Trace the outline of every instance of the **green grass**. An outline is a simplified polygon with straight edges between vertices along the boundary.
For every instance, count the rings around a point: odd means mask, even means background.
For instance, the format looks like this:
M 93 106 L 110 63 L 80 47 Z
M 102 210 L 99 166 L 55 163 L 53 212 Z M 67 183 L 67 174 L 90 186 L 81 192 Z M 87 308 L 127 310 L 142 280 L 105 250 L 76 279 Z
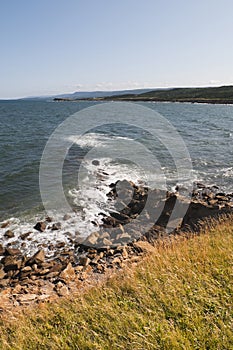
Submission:
M 229 350 L 233 349 L 233 273 L 232 269 L 233 255 L 233 228 L 231 218 L 214 225 L 214 228 L 203 229 L 202 235 L 194 236 L 190 239 L 179 237 L 172 240 L 158 243 L 153 254 L 147 257 L 136 267 L 128 267 L 121 273 L 107 281 L 104 285 L 92 289 L 70 300 L 61 300 L 55 303 L 38 306 L 16 314 L 16 318 L 3 317 L 0 324 L 0 332 L 1 336 L 0 349 L 63 349 L 105 349 L 143 350 L 148 349 L 178 349 L 192 350 L 210 349 Z

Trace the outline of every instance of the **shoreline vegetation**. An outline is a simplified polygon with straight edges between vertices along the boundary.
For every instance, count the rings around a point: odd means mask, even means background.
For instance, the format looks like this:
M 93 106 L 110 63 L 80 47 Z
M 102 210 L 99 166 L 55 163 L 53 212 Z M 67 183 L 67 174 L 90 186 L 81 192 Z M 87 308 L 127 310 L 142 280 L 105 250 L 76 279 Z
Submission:
M 222 86 L 220 87 L 214 87 L 192 88 L 183 88 L 161 89 L 152 90 L 147 92 L 141 93 L 127 93 L 119 95 L 112 95 L 100 97 L 75 98 L 69 97 L 57 97 L 52 100 L 59 102 L 64 102 L 95 101 L 116 101 L 139 102 L 178 102 L 185 103 L 183 102 L 196 103 L 219 104 L 233 104 L 233 86 Z
M 188 240 L 186 235 L 173 236 L 165 240 L 158 240 L 155 244 L 140 261 L 136 261 L 98 285 L 65 298 L 48 303 L 41 303 L 30 308 L 23 308 L 15 307 L 12 311 L 2 315 L 0 322 L 0 348 L 5 349 L 23 350 L 32 349 L 101 349 L 106 350 L 125 349 L 129 350 L 150 349 L 178 350 L 182 349 L 191 350 L 195 349 L 228 350 L 233 347 L 232 322 L 233 324 L 232 305 L 233 286 L 232 279 L 232 253 L 233 243 L 232 216 L 223 218 L 217 222 L 213 220 L 208 220 L 208 225 L 202 227 L 199 235 L 190 234 Z

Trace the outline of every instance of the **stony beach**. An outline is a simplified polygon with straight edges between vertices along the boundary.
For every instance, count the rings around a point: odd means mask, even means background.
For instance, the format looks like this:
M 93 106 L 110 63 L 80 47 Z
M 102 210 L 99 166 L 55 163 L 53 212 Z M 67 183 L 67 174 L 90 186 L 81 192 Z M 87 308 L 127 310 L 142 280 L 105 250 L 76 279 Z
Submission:
M 177 235 L 184 234 L 188 236 L 190 232 L 197 232 L 204 219 L 212 217 L 216 218 L 224 214 L 233 213 L 233 194 L 222 193 L 217 186 L 208 187 L 198 182 L 191 194 L 191 199 L 185 198 L 182 193 L 182 189 L 177 187 L 175 192 L 168 192 L 160 190 L 153 190 L 153 201 L 150 205 L 151 210 L 143 211 L 148 200 L 148 188 L 144 186 L 137 186 L 132 182 L 124 180 L 110 185 L 107 197 L 112 200 L 120 197 L 123 209 L 118 212 L 111 212 L 109 216 L 102 217 L 103 223 L 93 232 L 85 238 L 77 236 L 70 246 L 60 243 L 50 247 L 43 247 L 43 241 L 37 252 L 31 256 L 25 255 L 19 245 L 8 243 L 9 238 L 14 237 L 14 232 L 8 228 L 9 222 L 5 221 L 0 225 L 5 231 L 4 240 L 0 246 L 0 290 L 1 312 L 13 306 L 20 306 L 49 301 L 76 293 L 88 286 L 92 286 L 106 277 L 127 266 L 131 266 L 138 263 L 145 254 L 149 253 L 157 239 L 169 239 L 170 235 Z M 45 232 L 59 231 L 62 227 L 62 223 L 54 221 L 50 216 L 43 221 L 35 223 L 33 229 L 39 232 Z M 177 217 L 172 220 L 173 229 L 169 231 L 167 226 L 174 207 L 178 202 L 179 208 L 186 205 L 188 209 L 184 217 Z M 31 232 L 23 232 L 20 237 L 22 248 L 25 241 L 30 239 Z M 152 222 L 151 214 L 153 210 L 158 210 L 160 214 L 157 222 Z M 117 190 L 119 186 L 124 189 L 123 193 Z M 142 226 L 148 224 L 148 230 Z M 48 248 L 53 253 L 48 255 Z M 68 215 L 64 219 L 68 219 Z

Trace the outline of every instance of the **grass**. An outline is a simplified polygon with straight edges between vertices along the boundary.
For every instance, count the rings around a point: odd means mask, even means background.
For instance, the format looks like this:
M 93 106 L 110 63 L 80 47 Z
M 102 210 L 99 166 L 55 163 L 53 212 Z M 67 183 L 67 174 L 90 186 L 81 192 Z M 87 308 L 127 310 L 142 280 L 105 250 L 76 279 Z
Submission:
M 19 313 L 15 318 L 2 317 L 0 324 L 0 349 L 60 349 L 64 350 L 69 349 L 112 349 L 136 350 L 143 349 L 193 350 L 210 349 L 229 350 L 233 349 L 233 274 L 232 266 L 233 258 L 233 234 L 232 217 L 203 230 L 202 234 L 194 236 L 189 239 L 181 237 L 158 243 L 153 254 L 147 257 L 137 266 L 126 269 L 99 287 L 94 288 L 81 295 L 75 297 L 71 300 L 61 300 L 52 304 L 43 304 Z

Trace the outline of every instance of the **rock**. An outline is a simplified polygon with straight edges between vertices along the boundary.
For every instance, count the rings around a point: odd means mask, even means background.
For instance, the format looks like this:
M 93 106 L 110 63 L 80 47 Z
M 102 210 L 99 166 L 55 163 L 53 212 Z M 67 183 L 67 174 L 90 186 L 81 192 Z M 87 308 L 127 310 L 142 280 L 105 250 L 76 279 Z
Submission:
M 1 228 L 5 228 L 9 226 L 10 224 L 8 220 L 7 222 L 5 222 L 1 224 Z
M 125 222 L 129 221 L 129 216 L 122 213 L 112 212 L 110 212 L 111 217 L 115 219 L 120 222 Z
M 119 223 L 119 221 L 114 218 L 110 216 L 108 217 L 102 219 L 102 220 L 104 224 L 103 227 L 105 227 L 105 225 L 112 227 L 116 227 Z
M 177 219 L 170 220 L 167 225 L 167 229 L 173 230 L 181 228 L 183 220 L 183 218 L 175 218 Z
M 115 257 L 112 261 L 112 264 L 117 264 L 121 265 L 122 263 L 121 259 L 119 257 Z
M 94 245 L 96 244 L 99 237 L 99 233 L 97 232 L 92 232 L 82 244 L 89 246 L 90 245 Z
M 127 233 L 121 233 L 123 234 L 118 234 L 116 238 L 116 242 L 121 243 L 127 243 L 131 241 L 131 236 Z
M 53 271 L 55 272 L 51 272 L 49 271 L 46 275 L 46 279 L 52 279 L 58 276 L 59 274 L 58 270 L 57 272 Z
M 28 265 L 39 264 L 43 263 L 45 260 L 45 254 L 43 249 L 42 249 L 37 252 L 29 259 L 27 263 Z
M 0 288 L 4 288 L 8 286 L 9 284 L 9 279 L 7 279 L 3 278 L 5 279 L 0 279 Z M 1 301 L 2 303 L 2 300 Z
M 92 163 L 93 165 L 98 166 L 100 165 L 100 162 L 97 160 L 93 160 Z
M 110 238 L 110 234 L 108 232 L 104 232 L 99 235 L 99 239 L 104 239 L 105 238 L 109 239 Z
M 65 242 L 58 242 L 56 246 L 57 250 L 58 249 L 65 247 L 66 243 L 65 245 Z
M 21 233 L 20 237 L 22 240 L 26 240 L 24 239 L 28 238 L 28 236 L 33 232 L 27 232 L 22 234 Z
M 63 267 L 61 263 L 56 263 L 50 268 L 50 272 L 61 272 L 61 271 Z
M 153 246 L 149 243 L 145 241 L 138 241 L 133 244 L 133 247 L 136 248 L 137 251 L 147 253 L 154 253 L 154 251 L 155 251 Z
M 99 263 L 96 267 L 96 271 L 99 273 L 105 273 L 103 272 L 107 269 L 106 268 L 104 265 L 100 264 Z
M 53 218 L 49 216 L 46 217 L 46 222 L 51 223 L 53 220 Z
M 66 221 L 70 219 L 72 217 L 68 214 L 65 214 L 63 218 L 64 221 Z
M 23 272 L 28 272 L 32 271 L 32 268 L 30 266 L 26 266 L 20 270 Z
M 75 271 L 79 273 L 79 272 L 83 270 L 84 267 L 80 265 L 79 265 L 75 267 Z
M 61 271 L 60 275 L 58 276 L 62 279 L 67 282 L 75 279 L 76 276 L 75 271 L 70 262 L 63 271 Z
M 34 230 L 35 229 L 40 232 L 44 232 L 45 231 L 47 226 L 45 222 L 39 222 L 34 226 Z
M 9 230 L 7 230 L 4 235 L 4 237 L 9 238 L 13 238 L 15 235 L 13 231 Z
M 216 194 L 215 198 L 220 201 L 228 201 L 229 200 L 227 196 L 224 194 Z
M 128 253 L 125 247 L 123 247 L 122 253 L 122 257 L 125 259 L 129 258 L 128 257 Z
M 87 257 L 80 257 L 79 260 L 79 264 L 83 266 L 85 266 L 90 265 L 88 264 L 92 261 Z
M 57 289 L 57 294 L 60 296 L 64 296 L 62 297 L 67 296 L 69 295 L 69 290 L 67 286 L 65 285 L 64 284 L 61 288 Z
M 6 272 L 14 270 L 18 270 L 21 267 L 22 261 L 21 259 L 14 256 L 7 256 L 1 260 L 4 266 L 4 271 Z
M 17 301 L 21 302 L 19 303 L 22 304 L 30 304 L 31 302 L 36 300 L 37 298 L 37 294 L 19 294 L 21 295 L 17 295 Z
M 60 230 L 61 228 L 62 227 L 60 222 L 56 222 L 58 223 L 54 223 L 52 226 L 52 230 Z
M 21 251 L 19 249 L 15 248 L 6 248 L 5 251 L 5 255 L 9 255 L 13 256 L 18 255 L 22 255 Z
M 108 247 L 112 246 L 112 241 L 106 238 L 103 239 L 103 240 L 98 243 L 102 246 L 110 246 Z
M 208 204 L 212 206 L 215 206 L 218 202 L 218 200 L 216 199 L 212 199 L 208 201 Z
M 2 245 L 1 243 L 0 246 L 0 255 L 3 255 L 5 253 L 5 249 Z
M 0 269 L 0 280 L 4 278 L 6 275 L 3 269 Z

